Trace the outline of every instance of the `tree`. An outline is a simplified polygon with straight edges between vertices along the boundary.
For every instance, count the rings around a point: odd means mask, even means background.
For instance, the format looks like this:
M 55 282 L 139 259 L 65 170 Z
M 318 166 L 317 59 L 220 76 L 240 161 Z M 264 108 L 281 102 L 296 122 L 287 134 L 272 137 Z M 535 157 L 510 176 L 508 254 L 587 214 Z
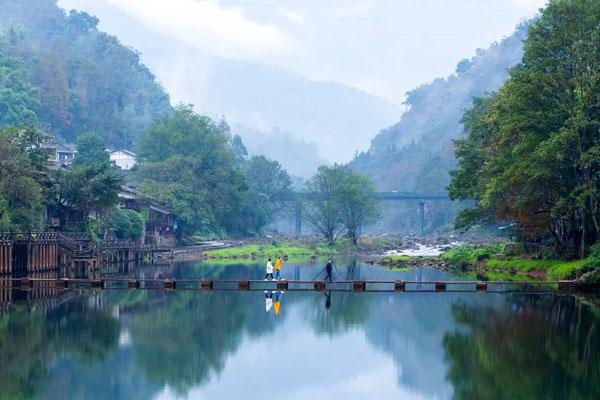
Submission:
M 239 165 L 243 165 L 245 162 L 248 156 L 248 152 L 240 136 L 239 135 L 235 135 L 232 140 L 232 148 L 235 155 L 238 163 Z
M 524 47 L 523 62 L 511 70 L 510 77 L 497 93 L 484 100 L 479 100 L 465 116 L 466 138 L 456 142 L 456 154 L 459 160 L 459 168 L 453 175 L 450 192 L 453 197 L 476 199 L 478 211 L 471 216 L 492 215 L 498 220 L 512 220 L 522 241 L 551 246 L 565 258 L 584 257 L 590 246 L 600 238 L 600 154 L 598 131 L 600 124 L 600 51 L 597 45 L 600 38 L 600 3 L 589 0 L 568 1 L 551 1 L 538 19 L 531 25 Z
M 250 195 L 250 209 L 254 217 L 252 225 L 255 231 L 259 230 L 270 222 L 275 214 L 281 210 L 284 205 L 284 201 L 292 198 L 291 179 L 287 173 L 277 161 L 270 160 L 263 156 L 253 156 L 247 163 L 244 168 L 249 187 Z
M 39 105 L 39 90 L 28 81 L 24 67 L 22 62 L 15 58 L 5 56 L 5 50 L 7 45 L 0 35 L 0 127 L 9 125 L 18 126 L 28 123 L 31 124 L 37 121 L 36 109 Z
M 368 177 L 347 169 L 345 173 L 339 189 L 340 193 L 341 219 L 347 231 L 348 237 L 352 239 L 353 244 L 357 245 L 360 228 L 366 223 L 376 217 L 377 213 L 374 183 Z
M 195 114 L 191 106 L 179 105 L 174 113 L 153 123 L 140 139 L 138 153 L 141 163 L 139 171 L 139 177 L 141 181 L 140 190 L 166 202 L 174 213 L 178 215 L 181 227 L 185 233 L 217 233 L 222 231 L 243 232 L 246 226 L 244 212 L 248 197 L 248 189 L 243 175 L 236 162 L 229 140 L 210 118 Z
M 43 140 L 46 136 L 43 132 L 31 127 L 26 126 L 21 128 L 0 128 L 0 230 L 29 230 L 39 228 L 41 224 L 43 208 L 50 185 L 49 172 L 45 164 L 51 152 L 42 146 Z
M 356 245 L 359 227 L 376 215 L 374 192 L 374 185 L 368 177 L 359 174 L 342 165 L 336 164 L 330 167 L 326 166 L 320 167 L 317 173 L 306 185 L 309 194 L 311 198 L 308 210 L 308 220 L 332 243 L 343 227 L 345 227 L 349 236 Z
M 144 219 L 140 214 L 133 210 L 115 208 L 109 215 L 107 223 L 107 228 L 113 231 L 117 239 L 122 240 L 131 240 L 135 241 L 142 238 L 144 230 Z
M 58 172 L 57 204 L 79 214 L 81 220 L 86 226 L 87 230 L 91 233 L 91 228 L 89 224 L 90 216 L 97 220 L 106 215 L 119 202 L 119 194 L 123 180 L 113 166 L 106 162 L 89 165 L 76 165 L 70 170 Z
M 326 239 L 333 243 L 340 230 L 341 224 L 341 212 L 340 185 L 343 180 L 345 172 L 345 167 L 336 163 L 333 167 L 325 166 L 321 166 L 313 177 L 306 183 L 306 188 L 311 197 L 309 203 L 310 205 L 307 211 L 307 218 L 315 227 L 319 231 L 324 235 Z
M 99 164 L 110 163 L 110 157 L 107 151 L 105 142 L 103 138 L 97 134 L 93 133 L 88 133 L 78 136 L 76 143 L 77 153 L 73 163 L 77 166 Z

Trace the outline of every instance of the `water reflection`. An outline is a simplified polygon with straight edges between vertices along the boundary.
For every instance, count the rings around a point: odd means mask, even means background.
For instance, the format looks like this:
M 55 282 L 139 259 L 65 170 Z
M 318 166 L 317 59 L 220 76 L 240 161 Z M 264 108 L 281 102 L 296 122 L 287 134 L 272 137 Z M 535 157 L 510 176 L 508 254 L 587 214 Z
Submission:
M 354 399 L 375 398 L 479 398 L 600 398 L 600 339 L 598 311 L 572 297 L 448 293 L 442 294 L 318 292 L 303 293 L 278 291 L 248 292 L 87 291 L 60 293 L 54 303 L 38 303 L 5 309 L 0 315 L 0 398 L 73 398 L 77 399 L 186 398 L 265 398 L 281 392 L 291 399 L 321 397 Z M 226 277 L 265 276 L 263 263 L 243 267 L 204 266 L 199 271 L 196 264 L 179 264 L 162 270 L 155 268 L 138 272 L 150 274 Z M 387 273 L 362 263 L 336 264 L 333 272 L 352 279 Z M 303 278 L 327 271 L 323 262 L 310 265 L 284 266 L 283 273 Z M 277 374 L 277 380 L 265 375 L 265 365 Z

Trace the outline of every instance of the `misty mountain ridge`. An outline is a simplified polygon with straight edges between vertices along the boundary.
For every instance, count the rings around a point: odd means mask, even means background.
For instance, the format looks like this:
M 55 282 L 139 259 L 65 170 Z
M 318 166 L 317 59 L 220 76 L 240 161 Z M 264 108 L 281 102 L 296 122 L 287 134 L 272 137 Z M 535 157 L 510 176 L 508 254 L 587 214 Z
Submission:
M 373 132 L 397 119 L 401 114 L 401 108 L 381 98 L 369 94 L 363 91 L 340 83 L 312 81 L 300 74 L 269 65 L 239 61 L 221 60 L 211 71 L 206 78 L 204 87 L 197 93 L 200 112 L 210 115 L 224 115 L 232 125 L 240 124 L 257 130 L 269 132 L 274 127 L 286 132 L 292 132 L 304 141 L 317 143 L 318 149 L 318 157 L 331 161 L 345 161 L 352 158 L 356 151 L 368 147 L 370 139 L 369 132 Z
M 240 136 L 247 149 L 250 156 L 257 155 L 262 155 L 279 162 L 287 171 L 291 175 L 295 177 L 306 179 L 310 178 L 317 170 L 320 165 L 327 164 L 327 161 L 319 157 L 318 150 L 318 145 L 314 142 L 307 142 L 299 138 L 292 133 L 283 131 L 276 127 L 272 128 L 269 132 L 266 132 L 251 128 L 242 124 L 237 124 L 232 127 L 232 132 Z
M 487 50 L 479 49 L 471 59 L 464 59 L 458 63 L 455 73 L 446 79 L 440 78 L 416 88 L 408 93 L 405 103 L 407 110 L 396 124 L 382 130 L 372 139 L 369 150 L 358 155 L 349 165 L 354 169 L 368 175 L 374 179 L 381 190 L 444 192 L 449 181 L 449 170 L 454 167 L 454 154 L 452 140 L 462 135 L 461 120 L 464 112 L 471 106 L 473 99 L 497 90 L 507 78 L 509 69 L 520 62 L 523 54 L 522 41 L 526 36 L 529 23 L 522 23 L 512 35 L 492 44 Z

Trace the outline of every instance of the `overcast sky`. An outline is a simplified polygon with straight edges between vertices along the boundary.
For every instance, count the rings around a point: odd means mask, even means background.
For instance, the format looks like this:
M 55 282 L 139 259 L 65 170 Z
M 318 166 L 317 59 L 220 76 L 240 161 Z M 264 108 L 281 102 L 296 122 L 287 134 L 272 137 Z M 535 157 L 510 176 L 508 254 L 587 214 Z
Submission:
M 382 97 L 396 104 L 401 104 L 405 92 L 424 82 L 451 74 L 460 59 L 472 56 L 477 48 L 487 48 L 490 43 L 510 34 L 521 20 L 534 16 L 546 0 L 59 0 L 59 4 L 67 9 L 76 8 L 97 15 L 101 20 L 100 28 L 119 37 L 124 43 L 140 50 L 143 58 L 176 101 L 192 101 L 176 88 L 186 77 L 174 77 L 168 59 L 161 59 L 159 47 L 165 43 L 176 43 L 183 51 L 196 53 L 187 58 L 198 60 L 198 73 L 213 60 L 221 58 L 260 62 L 279 66 L 302 74 L 314 80 L 341 82 Z

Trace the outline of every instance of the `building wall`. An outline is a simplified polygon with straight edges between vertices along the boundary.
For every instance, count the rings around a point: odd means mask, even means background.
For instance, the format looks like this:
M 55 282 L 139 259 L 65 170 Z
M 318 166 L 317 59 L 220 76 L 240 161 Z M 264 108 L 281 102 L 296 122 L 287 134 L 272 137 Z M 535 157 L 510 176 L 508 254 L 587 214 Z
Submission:
M 135 156 L 124 152 L 119 151 L 115 151 L 110 154 L 110 160 L 114 162 L 118 167 L 124 170 L 129 170 L 135 165 L 136 161 Z

